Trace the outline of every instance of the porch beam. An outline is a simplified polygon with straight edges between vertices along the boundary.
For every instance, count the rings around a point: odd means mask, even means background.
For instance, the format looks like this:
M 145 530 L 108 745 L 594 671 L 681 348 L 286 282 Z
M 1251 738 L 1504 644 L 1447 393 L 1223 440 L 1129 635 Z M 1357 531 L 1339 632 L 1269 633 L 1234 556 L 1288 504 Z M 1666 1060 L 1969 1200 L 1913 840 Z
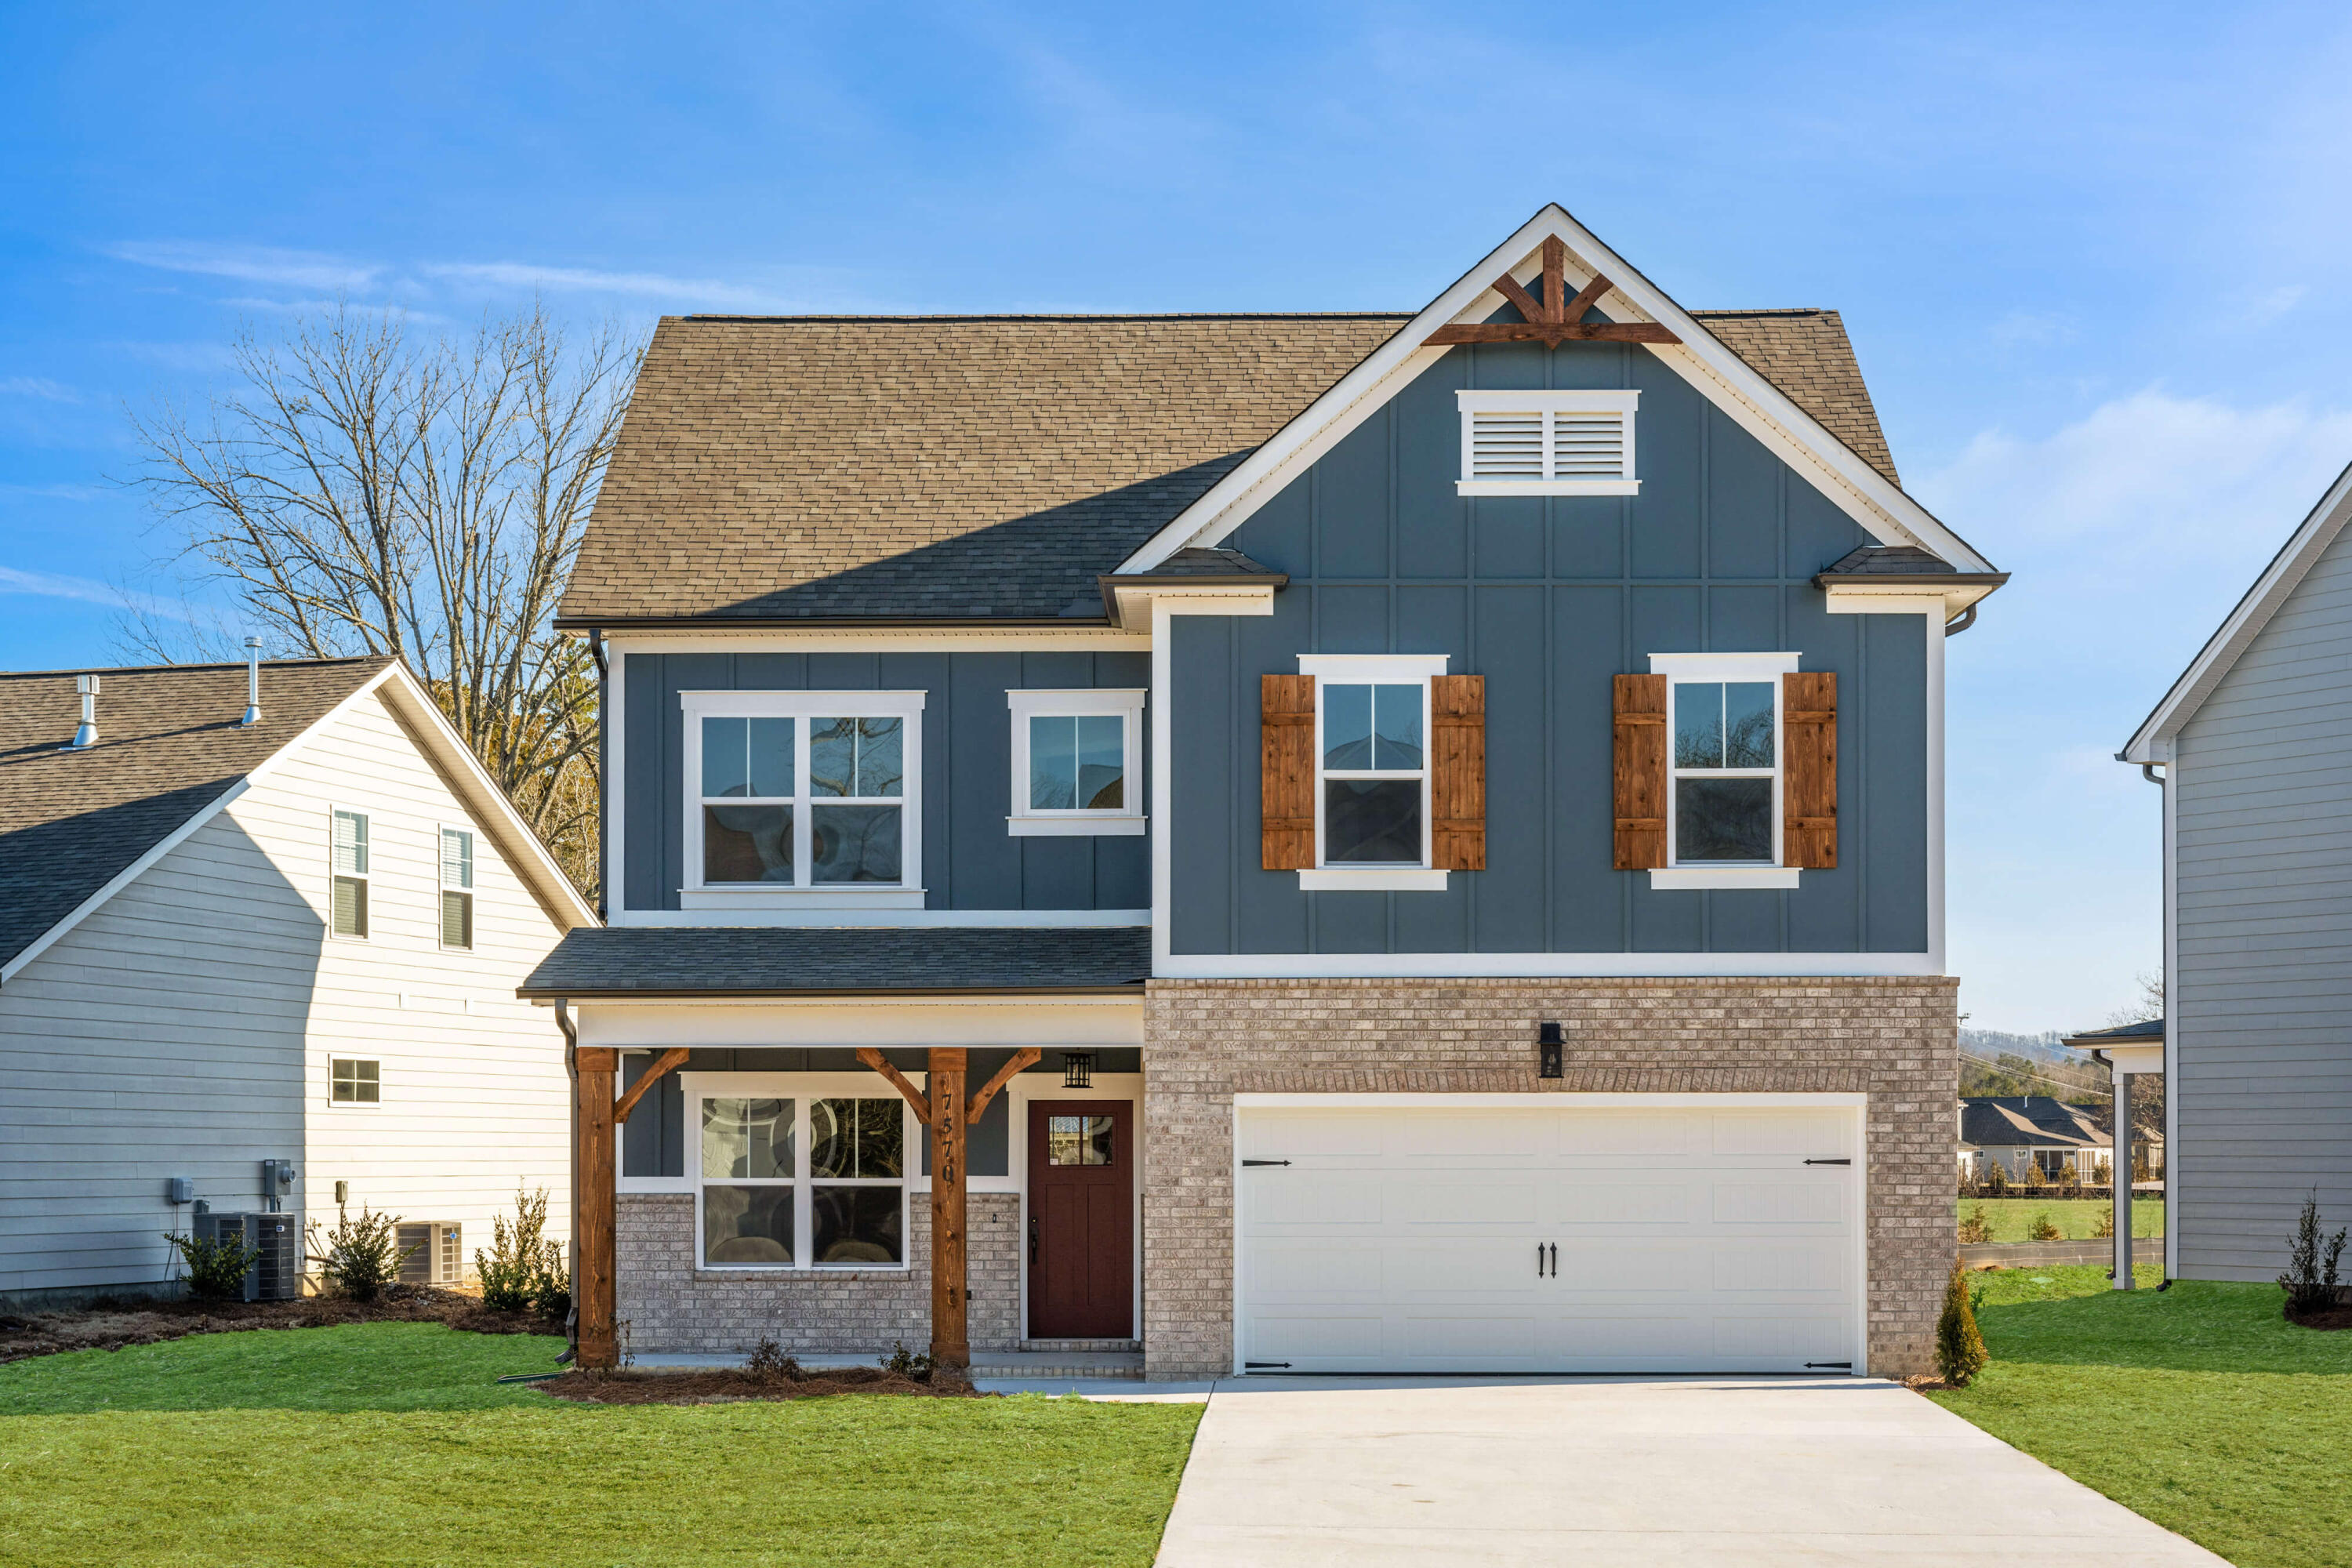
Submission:
M 625 1123 L 635 1106 L 667 1074 L 683 1065 L 691 1055 L 688 1047 L 671 1047 L 661 1052 L 641 1076 L 620 1098 L 614 1110 L 614 1121 L 617 1123 Z

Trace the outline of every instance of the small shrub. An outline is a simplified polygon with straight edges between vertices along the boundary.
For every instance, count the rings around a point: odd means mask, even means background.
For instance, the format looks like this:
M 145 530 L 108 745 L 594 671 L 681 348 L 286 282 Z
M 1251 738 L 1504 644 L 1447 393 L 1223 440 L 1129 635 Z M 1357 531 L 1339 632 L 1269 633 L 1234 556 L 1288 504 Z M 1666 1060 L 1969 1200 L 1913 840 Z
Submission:
M 2048 1178 L 2038 1159 L 2029 1158 L 2025 1167 L 2024 1183 L 2029 1190 L 2041 1189 L 2048 1184 Z
M 2315 1186 L 2302 1209 L 2287 1271 L 2277 1279 L 2287 1296 L 2286 1310 L 2290 1315 L 2311 1315 L 2329 1310 L 2336 1305 L 2339 1265 L 2347 1242 L 2347 1231 L 2341 1228 L 2330 1238 L 2321 1232 Z
M 2095 1185 L 2111 1185 L 2112 1176 L 2112 1163 L 2104 1155 L 2094 1161 L 2092 1180 Z
M 777 1342 L 771 1337 L 763 1337 L 745 1364 L 745 1371 L 757 1377 L 794 1382 L 805 1381 L 807 1374 L 794 1357 L 783 1352 Z
M 387 1286 L 396 1281 L 400 1267 L 417 1247 L 397 1248 L 395 1230 L 401 1215 L 376 1213 L 363 1206 L 362 1215 L 355 1222 L 339 1204 L 337 1226 L 327 1234 L 325 1252 L 315 1251 L 319 1227 L 315 1221 L 310 1226 L 310 1261 L 320 1264 L 324 1288 L 355 1301 L 367 1302 L 376 1300 Z
M 485 1305 L 498 1310 L 519 1311 L 532 1308 L 551 1318 L 562 1318 L 571 1309 L 570 1287 L 560 1244 L 545 1237 L 547 1194 L 544 1187 L 532 1194 L 519 1185 L 512 1225 L 504 1216 L 493 1216 L 494 1246 L 487 1252 L 477 1249 L 477 1268 Z
M 936 1369 L 934 1358 L 928 1353 L 910 1352 L 902 1342 L 894 1342 L 893 1352 L 879 1358 L 879 1364 L 886 1371 L 919 1381 L 928 1380 Z
M 1958 1240 L 1965 1245 L 1982 1245 L 1991 1242 L 1991 1227 L 1982 1204 L 1979 1203 L 1958 1223 Z
M 164 1237 L 179 1256 L 186 1270 L 182 1277 L 186 1281 L 191 1298 L 211 1301 L 242 1299 L 246 1277 L 258 1258 L 258 1248 L 248 1246 L 241 1236 L 228 1236 L 217 1240 L 166 1233 Z
M 1998 1199 L 2005 1194 L 2011 1183 L 2005 1165 L 1998 1162 L 1990 1162 L 1988 1167 L 1984 1186 L 1987 1195 Z
M 2095 1223 L 2092 1234 L 2094 1239 L 2112 1239 L 2116 1234 L 2116 1221 L 2115 1204 L 2111 1201 L 2103 1206 Z
M 1938 1324 L 1937 1344 L 1937 1365 L 1946 1383 L 1955 1388 L 1965 1387 L 1990 1360 L 1975 1320 L 1976 1299 L 1969 1289 L 1962 1268 L 1956 1264 L 1949 1280 Z
M 2029 1224 L 2027 1231 L 2028 1240 L 2035 1242 L 2043 1242 L 2062 1239 L 2063 1232 L 2051 1219 L 2047 1211 L 2035 1213 Z

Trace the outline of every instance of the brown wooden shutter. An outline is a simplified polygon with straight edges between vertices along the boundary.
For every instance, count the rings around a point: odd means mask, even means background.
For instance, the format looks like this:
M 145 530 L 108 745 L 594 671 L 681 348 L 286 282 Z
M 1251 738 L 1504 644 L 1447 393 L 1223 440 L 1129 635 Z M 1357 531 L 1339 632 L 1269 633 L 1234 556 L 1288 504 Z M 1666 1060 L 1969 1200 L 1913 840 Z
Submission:
M 1441 676 L 1433 678 L 1431 685 L 1433 867 L 1441 869 L 1484 870 L 1486 865 L 1486 840 L 1485 700 L 1482 676 Z
M 1304 869 L 1315 867 L 1314 743 L 1315 679 L 1311 676 L 1262 675 L 1261 709 L 1262 729 L 1262 865 L 1266 869 Z
M 1782 676 L 1783 774 L 1783 864 L 1790 868 L 1834 868 L 1837 864 L 1836 675 L 1832 672 L 1792 672 Z
M 1668 678 L 1662 674 L 1617 675 L 1613 679 L 1613 786 L 1614 806 L 1613 868 L 1623 871 L 1666 866 L 1665 805 L 1669 778 L 1667 735 Z

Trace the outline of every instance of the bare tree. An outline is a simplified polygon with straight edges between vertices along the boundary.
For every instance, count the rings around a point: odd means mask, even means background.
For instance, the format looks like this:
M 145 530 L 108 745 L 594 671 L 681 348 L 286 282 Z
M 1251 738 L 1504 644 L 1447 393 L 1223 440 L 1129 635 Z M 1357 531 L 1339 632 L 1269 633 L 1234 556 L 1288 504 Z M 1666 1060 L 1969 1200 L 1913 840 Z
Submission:
M 596 873 L 595 682 L 587 648 L 553 632 L 551 621 L 613 447 L 641 344 L 607 327 L 575 345 L 539 306 L 509 318 L 487 320 L 463 338 L 416 340 L 401 314 L 339 309 L 267 340 L 247 330 L 235 347 L 236 389 L 213 400 L 200 424 L 172 409 L 134 424 L 143 456 L 140 479 L 180 537 L 177 559 L 229 593 L 274 653 L 307 658 L 387 652 L 404 660 L 579 885 L 593 890 Z M 169 661 L 191 650 L 189 628 L 133 616 L 124 636 L 140 651 Z

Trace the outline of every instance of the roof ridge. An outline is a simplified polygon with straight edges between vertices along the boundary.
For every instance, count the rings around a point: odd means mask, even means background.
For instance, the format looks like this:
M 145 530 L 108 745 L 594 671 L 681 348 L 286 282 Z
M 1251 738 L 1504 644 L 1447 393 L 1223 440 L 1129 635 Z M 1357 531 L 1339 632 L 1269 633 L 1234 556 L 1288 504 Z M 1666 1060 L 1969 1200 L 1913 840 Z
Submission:
M 1286 321 L 1411 320 L 1414 312 L 1395 310 L 1302 311 L 1226 311 L 1070 312 L 890 313 L 750 314 L 695 313 L 662 319 L 697 323 L 749 324 L 839 322 L 912 324 L 953 324 L 996 321 L 1102 321 L 1278 320 Z
M 164 672 L 186 673 L 211 670 L 242 671 L 247 667 L 245 660 L 221 662 L 151 664 L 136 666 L 84 666 L 37 670 L 0 670 L 0 679 L 28 679 L 87 674 L 102 676 Z M 264 659 L 263 668 L 317 668 L 332 666 L 389 662 L 395 657 L 388 653 L 290 659 Z

